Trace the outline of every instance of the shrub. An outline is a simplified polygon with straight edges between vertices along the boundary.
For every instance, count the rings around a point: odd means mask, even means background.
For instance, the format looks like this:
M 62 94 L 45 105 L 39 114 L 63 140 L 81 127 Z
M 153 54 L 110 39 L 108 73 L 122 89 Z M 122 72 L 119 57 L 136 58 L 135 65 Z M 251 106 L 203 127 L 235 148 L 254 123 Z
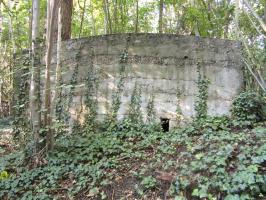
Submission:
M 241 93 L 237 96 L 233 102 L 232 113 L 233 118 L 240 121 L 244 121 L 257 122 L 261 121 L 265 119 L 265 111 L 264 111 L 266 107 L 265 99 L 261 96 L 254 92 L 250 91 L 246 91 Z

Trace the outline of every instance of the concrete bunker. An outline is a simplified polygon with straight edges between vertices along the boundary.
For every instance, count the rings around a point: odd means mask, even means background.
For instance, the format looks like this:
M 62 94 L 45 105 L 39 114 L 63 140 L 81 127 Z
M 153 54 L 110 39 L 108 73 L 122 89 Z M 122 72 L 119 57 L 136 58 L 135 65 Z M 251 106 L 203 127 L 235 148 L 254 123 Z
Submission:
M 68 100 L 70 92 L 72 95 L 69 109 L 65 110 L 69 114 L 72 121 L 78 121 L 83 123 L 86 113 L 88 109 L 85 102 L 88 95 L 95 102 L 96 112 L 96 119 L 100 121 L 104 120 L 112 108 L 114 101 L 114 95 L 118 96 L 120 104 L 117 113 L 117 119 L 120 120 L 128 116 L 130 103 L 132 94 L 136 85 L 140 88 L 140 111 L 143 118 L 144 122 L 148 122 L 148 105 L 150 100 L 150 96 L 153 95 L 153 107 L 156 121 L 164 124 L 166 130 L 190 120 L 195 114 L 194 108 L 198 91 L 197 82 L 198 74 L 197 69 L 200 64 L 202 73 L 211 81 L 208 90 L 208 114 L 213 116 L 230 115 L 230 109 L 232 101 L 242 88 L 243 82 L 241 54 L 241 46 L 240 42 L 228 40 L 195 37 L 193 36 L 182 36 L 170 34 L 112 34 L 65 41 L 62 46 L 62 78 L 64 86 L 75 84 L 71 91 L 68 87 L 64 87 L 62 95 L 62 100 Z M 53 58 L 52 62 L 55 70 L 56 54 L 53 54 Z M 88 81 L 90 81 L 91 88 L 87 89 Z M 119 85 L 122 80 L 123 84 Z

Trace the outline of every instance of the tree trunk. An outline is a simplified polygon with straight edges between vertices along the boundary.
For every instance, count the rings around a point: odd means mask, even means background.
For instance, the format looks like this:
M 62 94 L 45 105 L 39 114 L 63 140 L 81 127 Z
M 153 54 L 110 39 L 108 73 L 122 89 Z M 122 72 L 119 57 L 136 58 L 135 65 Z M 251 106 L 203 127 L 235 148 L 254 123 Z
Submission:
M 235 14 L 234 18 L 235 24 L 235 33 L 238 39 L 239 37 L 239 0 L 235 0 Z
M 164 3 L 163 0 L 160 0 L 159 7 L 159 16 L 158 29 L 159 33 L 162 33 L 163 31 L 163 7 Z
M 112 32 L 112 27 L 110 14 L 109 9 L 109 4 L 108 0 L 103 0 L 103 4 L 105 19 L 105 34 L 111 34 Z
M 16 44 L 14 36 L 14 32 L 13 19 L 11 15 L 9 15 L 9 39 L 11 40 L 12 44 L 12 50 L 13 54 L 15 54 L 17 50 Z M 9 7 L 11 10 L 14 9 L 13 5 L 10 0 L 8 2 Z
M 62 81 L 61 72 L 61 65 L 62 67 L 61 59 L 61 55 L 62 35 L 61 33 L 62 29 L 62 11 L 61 13 L 62 8 L 60 4 L 59 8 L 58 25 L 58 30 L 57 47 L 57 58 L 56 73 L 55 88 L 54 103 L 54 110 L 53 108 L 54 113 L 54 117 L 58 117 L 56 115 L 56 108 L 57 104 L 62 100 L 60 98 L 62 89 L 61 88 L 61 79 Z M 60 120 L 60 117 L 59 118 Z
M 266 23 L 266 3 L 264 3 L 264 23 Z
M 53 0 L 52 7 L 52 12 L 50 12 L 50 19 L 47 19 L 48 25 L 47 45 L 46 56 L 46 62 L 45 79 L 45 83 L 44 102 L 44 110 L 45 108 L 44 115 L 44 124 L 47 129 L 47 136 L 46 140 L 47 150 L 52 150 L 53 148 L 53 135 L 51 129 L 51 97 L 50 78 L 51 59 L 52 57 L 53 39 L 54 27 L 53 27 L 55 20 L 55 16 L 56 10 L 58 7 L 56 5 L 56 0 Z
M 3 94 L 2 87 L 2 79 L 0 79 L 0 117 L 4 117 L 4 113 L 5 115 L 2 103 L 2 92 Z
M 39 14 L 40 4 L 39 0 L 33 0 L 32 5 L 32 9 L 33 13 L 32 14 L 32 72 L 31 76 L 30 95 L 30 110 L 32 127 L 34 138 L 34 154 L 36 154 L 39 150 L 39 133 L 41 125 L 40 104 L 40 68 L 41 62 L 40 64 L 39 47 Z
M 93 9 L 94 9 L 93 6 L 92 2 L 90 1 L 91 14 L 92 24 L 92 35 L 96 35 L 96 34 L 95 19 Z
M 2 4 L 0 1 L 0 33 L 4 32 L 3 31 L 3 15 L 2 12 L 3 14 L 2 8 Z
M 224 34 L 224 35 L 225 40 L 228 36 L 229 27 L 230 19 L 230 13 L 229 8 L 230 4 L 230 0 L 224 0 L 224 7 L 226 7 L 225 14 L 225 19 Z
M 85 11 L 86 4 L 86 0 L 84 0 L 84 2 L 82 10 L 81 22 L 80 23 L 79 37 L 80 39 L 82 32 L 84 19 Z M 58 21 L 58 27 L 59 25 L 59 19 Z M 61 19 L 60 21 L 62 21 Z
M 181 21 L 179 11 L 177 5 L 177 4 L 172 5 L 174 6 L 174 10 L 176 23 L 176 27 L 175 30 L 176 28 L 175 32 L 176 34 L 180 34 L 181 30 Z
M 72 14 L 73 4 L 73 0 L 65 0 L 61 1 L 61 3 L 62 21 L 62 31 L 61 36 L 63 41 L 71 38 L 71 28 Z M 56 17 L 55 20 L 57 20 Z
M 12 51 L 13 55 L 15 55 L 17 51 L 18 48 L 15 40 L 14 34 L 14 30 L 16 30 L 16 29 L 13 24 L 13 18 L 10 14 L 9 17 L 9 39 L 11 40 L 12 44 Z M 12 77 L 13 71 L 12 66 L 13 68 L 12 62 L 14 61 L 10 60 L 9 61 L 9 69 L 10 75 L 8 76 L 10 76 L 9 80 L 10 82 L 10 86 L 12 83 Z M 8 101 L 9 109 L 9 113 L 11 113 L 12 106 L 11 108 L 12 94 L 11 97 Z M 14 9 L 15 5 L 9 0 L 8 3 L 9 7 L 11 10 Z M 31 30 L 32 29 L 28 30 L 31 31 Z
M 71 26 L 72 14 L 73 4 L 73 0 L 60 0 L 62 1 L 56 0 L 55 2 L 55 6 L 54 21 L 57 22 L 58 22 L 59 10 L 59 4 L 61 4 L 60 6 L 62 7 L 61 11 L 63 16 L 62 21 L 62 33 L 61 31 L 62 36 L 62 40 L 66 40 L 71 38 Z M 52 41 L 55 43 L 57 41 L 58 31 L 58 25 L 56 22 L 53 26 Z M 50 15 L 53 0 L 49 0 L 47 4 L 47 19 L 51 18 Z M 47 38 L 49 33 L 48 27 L 48 23 L 46 26 L 47 31 L 46 36 Z M 49 39 L 45 40 L 48 41 L 48 40 Z
M 113 16 L 114 20 L 113 32 L 116 33 L 118 32 L 118 15 L 117 10 L 118 12 L 117 4 L 118 4 L 117 0 L 114 0 L 113 3 L 114 10 L 113 14 L 114 12 Z
M 108 34 L 108 20 L 107 13 L 106 4 L 106 0 L 103 0 L 103 4 L 104 16 L 104 34 Z
M 120 0 L 119 3 L 120 19 L 121 20 L 120 25 L 120 32 L 125 32 L 127 28 L 126 25 L 127 27 L 126 19 L 127 17 L 125 16 L 128 16 L 126 12 L 126 4 L 125 6 L 126 2 L 124 0 Z
M 136 0 L 136 15 L 135 28 L 135 33 L 136 33 L 140 32 L 138 31 L 139 21 L 139 4 L 138 0 Z
M 108 21 L 109 29 L 109 33 L 112 34 L 113 33 L 112 26 L 112 22 L 109 9 L 109 4 L 108 0 L 104 0 L 106 1 L 107 11 Z
M 49 39 L 48 38 L 50 25 L 49 24 L 49 19 L 51 19 L 51 14 L 53 5 L 53 1 L 55 3 L 55 8 L 54 19 L 57 23 L 58 19 L 58 16 L 59 2 L 62 2 L 58 0 L 48 0 L 47 3 L 47 9 L 46 26 L 46 46 L 48 45 L 48 41 Z M 57 24 L 54 24 L 53 27 L 53 32 L 51 36 L 52 37 L 52 41 L 54 44 L 57 40 L 58 29 Z M 65 0 L 61 1 L 64 2 Z
M 29 45 L 28 43 L 29 46 L 29 50 L 31 45 L 32 39 L 32 15 L 33 11 L 32 6 L 28 8 L 30 13 L 28 19 L 29 26 L 28 37 Z

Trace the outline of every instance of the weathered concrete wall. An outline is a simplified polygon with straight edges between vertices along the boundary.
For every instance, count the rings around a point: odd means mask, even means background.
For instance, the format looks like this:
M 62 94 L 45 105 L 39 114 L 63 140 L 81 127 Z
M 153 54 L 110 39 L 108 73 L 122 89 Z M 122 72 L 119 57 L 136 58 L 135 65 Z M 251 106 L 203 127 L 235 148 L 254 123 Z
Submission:
M 93 95 L 97 101 L 97 109 L 98 119 L 103 120 L 111 106 L 112 102 L 112 96 L 116 91 L 120 77 L 121 65 L 125 67 L 125 73 L 124 86 L 121 95 L 121 103 L 118 115 L 119 120 L 128 114 L 128 107 L 133 90 L 136 83 L 141 87 L 141 107 L 144 120 L 147 118 L 147 104 L 152 93 L 154 96 L 154 105 L 158 121 L 161 117 L 170 119 L 170 126 L 177 126 L 176 117 L 176 110 L 179 105 L 183 116 L 183 121 L 190 118 L 195 115 L 194 106 L 198 91 L 198 87 L 196 82 L 198 77 L 197 66 L 201 66 L 201 71 L 210 81 L 208 93 L 208 115 L 226 115 L 230 114 L 230 108 L 233 98 L 241 89 L 243 82 L 241 70 L 242 65 L 241 60 L 241 46 L 239 42 L 227 40 L 203 38 L 188 36 L 183 36 L 160 34 L 118 34 L 114 35 L 97 36 L 88 38 L 72 40 L 65 42 L 62 52 L 62 56 L 64 72 L 63 79 L 65 84 L 69 84 L 73 77 L 73 73 L 76 69 L 78 73 L 77 78 L 78 85 L 75 89 L 72 105 L 70 111 L 74 119 L 78 118 L 82 121 L 84 110 L 84 97 L 86 89 L 85 84 L 88 74 L 92 75 L 98 84 Z M 121 64 L 120 59 L 124 52 L 128 53 L 127 61 Z M 179 98 L 177 98 L 177 92 L 181 92 Z

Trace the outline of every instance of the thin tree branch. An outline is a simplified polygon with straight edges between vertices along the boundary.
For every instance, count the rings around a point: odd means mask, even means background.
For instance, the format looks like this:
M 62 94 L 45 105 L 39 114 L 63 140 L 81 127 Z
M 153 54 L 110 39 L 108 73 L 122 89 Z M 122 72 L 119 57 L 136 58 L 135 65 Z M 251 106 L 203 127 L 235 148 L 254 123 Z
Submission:
M 5 3 L 3 0 L 0 0 L 0 5 L 2 3 L 8 12 L 8 15 L 11 17 L 14 15 L 12 11 L 10 9 Z
M 256 19 L 258 20 L 261 26 L 266 33 L 266 25 L 263 21 L 257 14 L 253 9 L 249 3 L 247 2 L 249 1 L 244 0 L 243 1 L 248 8 Z
M 264 86 L 260 81 L 257 76 L 256 76 L 252 70 L 250 65 L 249 65 L 245 59 L 243 59 L 243 61 L 252 75 L 258 83 L 263 91 L 265 92 L 266 90 Z
M 265 38 L 265 36 L 259 29 L 256 25 L 251 18 L 247 12 L 246 14 L 248 17 L 250 21 L 256 30 L 260 35 L 262 35 L 263 38 Z

